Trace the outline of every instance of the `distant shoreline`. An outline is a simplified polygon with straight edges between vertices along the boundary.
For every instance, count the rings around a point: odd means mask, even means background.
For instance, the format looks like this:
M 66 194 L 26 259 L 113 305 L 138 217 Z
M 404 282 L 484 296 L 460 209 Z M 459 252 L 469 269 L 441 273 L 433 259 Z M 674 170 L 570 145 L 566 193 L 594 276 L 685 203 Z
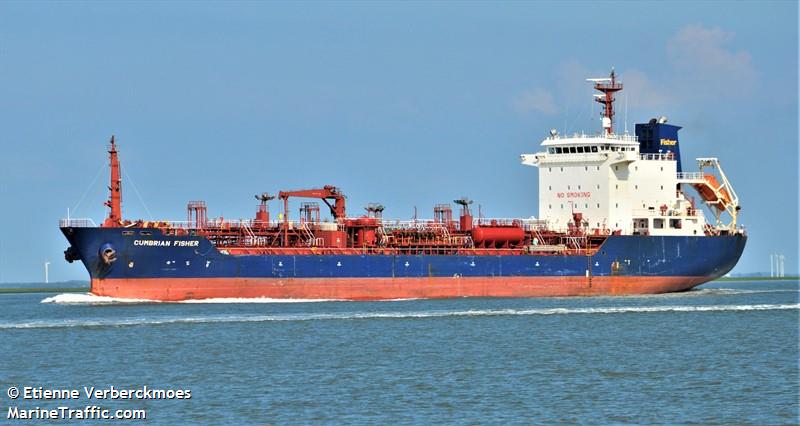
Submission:
M 714 281 L 779 281 L 794 280 L 798 280 L 799 276 L 788 276 L 784 277 L 722 277 Z
M 81 292 L 87 292 L 91 291 L 89 287 L 63 287 L 65 288 L 57 287 L 19 287 L 15 288 L 0 288 L 0 294 L 30 293 L 58 293 Z

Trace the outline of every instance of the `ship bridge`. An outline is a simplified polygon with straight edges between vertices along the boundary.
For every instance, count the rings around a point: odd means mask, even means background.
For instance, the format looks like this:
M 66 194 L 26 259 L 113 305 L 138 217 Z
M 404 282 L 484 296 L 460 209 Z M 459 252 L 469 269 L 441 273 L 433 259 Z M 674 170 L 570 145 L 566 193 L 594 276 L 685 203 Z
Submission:
M 598 135 L 574 134 L 568 137 L 563 137 L 553 130 L 550 136 L 542 142 L 541 146 L 545 147 L 546 151 L 538 153 L 521 155 L 522 164 L 536 167 L 547 164 L 584 162 L 593 163 L 601 163 L 610 160 L 612 164 L 622 162 L 634 162 L 638 157 L 639 146 L 636 136 L 628 135 Z

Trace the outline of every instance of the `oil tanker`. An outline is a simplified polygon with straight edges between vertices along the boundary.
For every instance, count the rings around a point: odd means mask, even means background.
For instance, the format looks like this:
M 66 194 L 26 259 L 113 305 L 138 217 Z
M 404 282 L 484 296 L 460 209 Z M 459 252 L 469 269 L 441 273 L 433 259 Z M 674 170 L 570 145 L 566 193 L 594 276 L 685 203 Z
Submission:
M 603 105 L 599 133 L 563 135 L 552 129 L 538 152 L 521 155 L 521 164 L 539 168 L 539 218 L 502 219 L 473 216 L 472 201 L 464 196 L 453 201 L 461 208 L 454 217 L 452 204 L 434 205 L 432 219 L 384 220 L 382 204 L 369 204 L 361 216 L 348 216 L 344 192 L 335 186 L 261 194 L 253 219 L 235 220 L 208 217 L 204 201 L 188 202 L 186 221 L 151 221 L 123 219 L 121 210 L 122 186 L 117 146 L 113 136 L 108 150 L 110 161 L 109 214 L 99 227 L 91 219 L 61 219 L 60 228 L 70 244 L 64 255 L 68 262 L 81 261 L 91 277 L 91 291 L 94 295 L 164 301 L 216 298 L 375 300 L 418 298 L 576 296 L 647 294 L 684 291 L 725 274 L 735 266 L 746 244 L 746 231 L 737 222 L 739 199 L 716 158 L 697 158 L 698 171 L 683 171 L 678 140 L 679 128 L 662 117 L 635 126 L 635 135 L 614 132 L 614 95 L 623 88 L 613 71 L 608 78 L 588 79 L 599 93 L 593 99 Z M 312 199 L 301 203 L 299 217 L 290 219 L 289 199 Z M 270 217 L 269 202 L 276 199 L 283 207 L 276 220 Z M 707 221 L 703 207 L 715 217 Z

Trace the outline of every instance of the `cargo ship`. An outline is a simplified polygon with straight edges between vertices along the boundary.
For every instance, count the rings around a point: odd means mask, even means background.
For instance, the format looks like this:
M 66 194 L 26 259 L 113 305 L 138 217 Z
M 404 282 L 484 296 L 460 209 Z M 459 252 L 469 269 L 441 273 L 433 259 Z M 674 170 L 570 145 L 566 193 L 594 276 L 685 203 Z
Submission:
M 110 180 L 107 217 L 98 227 L 91 219 L 61 219 L 60 228 L 70 244 L 64 255 L 68 262 L 81 261 L 89 273 L 93 295 L 166 301 L 217 298 L 376 300 L 419 298 L 581 296 L 648 294 L 684 291 L 724 275 L 734 267 L 743 251 L 748 236 L 738 221 L 739 199 L 716 158 L 699 158 L 697 171 L 683 171 L 678 140 L 679 128 L 662 117 L 635 125 L 635 135 L 614 132 L 614 97 L 623 87 L 613 71 L 608 78 L 588 79 L 598 92 L 593 99 L 602 104 L 601 129 L 595 134 L 562 135 L 552 129 L 544 139 L 538 152 L 521 155 L 521 164 L 539 168 L 539 218 L 485 218 L 473 213 L 472 201 L 466 197 L 455 199 L 458 217 L 449 203 L 435 205 L 432 219 L 390 220 L 383 218 L 384 205 L 369 204 L 362 215 L 348 216 L 344 191 L 332 185 L 257 195 L 258 207 L 252 219 L 234 220 L 208 217 L 205 201 L 189 201 L 185 221 L 149 221 L 124 219 L 121 211 L 122 189 L 119 156 L 113 135 L 109 146 Z M 298 217 L 290 218 L 290 199 L 302 199 Z M 270 215 L 269 203 L 275 200 L 283 206 L 275 221 Z M 707 219 L 704 210 L 713 214 L 713 223 Z

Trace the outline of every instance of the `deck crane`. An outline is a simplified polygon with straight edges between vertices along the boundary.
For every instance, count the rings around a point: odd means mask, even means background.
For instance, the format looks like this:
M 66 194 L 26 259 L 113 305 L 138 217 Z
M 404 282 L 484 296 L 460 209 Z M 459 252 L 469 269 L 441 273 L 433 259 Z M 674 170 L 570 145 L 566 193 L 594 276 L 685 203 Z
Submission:
M 328 206 L 335 221 L 339 223 L 343 221 L 346 217 L 345 208 L 345 197 L 339 188 L 331 185 L 327 185 L 322 188 L 288 191 L 280 191 L 278 195 L 279 199 L 283 200 L 284 205 L 283 218 L 283 226 L 284 230 L 283 237 L 283 245 L 288 246 L 288 231 L 289 227 L 288 216 L 289 211 L 288 206 L 289 197 L 310 198 L 320 199 Z M 333 205 L 328 201 L 333 199 Z

